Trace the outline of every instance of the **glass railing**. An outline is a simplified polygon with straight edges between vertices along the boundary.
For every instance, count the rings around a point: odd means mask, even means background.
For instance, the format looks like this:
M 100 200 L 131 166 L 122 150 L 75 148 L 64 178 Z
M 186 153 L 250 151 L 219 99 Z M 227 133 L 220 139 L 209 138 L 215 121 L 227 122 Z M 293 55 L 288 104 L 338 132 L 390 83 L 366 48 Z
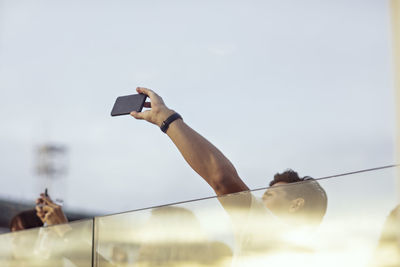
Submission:
M 396 199 L 394 172 L 392 168 L 318 180 L 310 180 L 295 184 L 277 185 L 267 189 L 262 189 L 191 202 L 97 218 L 95 224 L 97 237 L 95 247 L 96 251 L 109 261 L 128 266 L 232 266 L 391 266 L 391 261 L 398 264 L 399 244 L 395 236 L 400 231 L 400 223 L 395 228 L 396 218 L 387 219 L 390 212 L 397 206 Z M 101 261 L 96 260 L 97 266 L 103 266 Z
M 4 234 L 0 236 L 0 266 L 4 267 L 13 266 L 47 266 L 51 267 L 60 266 L 92 266 L 93 242 L 93 220 L 85 220 L 65 224 L 31 229 Z
M 272 187 L 232 194 L 221 197 L 214 197 L 95 218 L 93 226 L 92 221 L 86 221 L 7 234 L 0 236 L 0 266 L 268 266 L 400 266 L 400 208 L 396 197 L 395 174 L 397 168 L 390 167 L 382 169 L 305 181 L 291 184 L 276 184 Z

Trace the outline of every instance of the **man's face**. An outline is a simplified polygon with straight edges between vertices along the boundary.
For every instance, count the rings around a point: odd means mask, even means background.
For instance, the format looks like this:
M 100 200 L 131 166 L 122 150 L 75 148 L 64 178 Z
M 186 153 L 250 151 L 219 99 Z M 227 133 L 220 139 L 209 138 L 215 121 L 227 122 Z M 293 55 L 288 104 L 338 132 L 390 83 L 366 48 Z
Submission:
M 290 208 L 291 202 L 288 198 L 286 190 L 285 190 L 283 185 L 288 184 L 287 182 L 278 182 L 275 184 L 270 188 L 266 190 L 262 197 L 262 200 L 265 206 L 275 214 L 278 215 L 288 212 Z

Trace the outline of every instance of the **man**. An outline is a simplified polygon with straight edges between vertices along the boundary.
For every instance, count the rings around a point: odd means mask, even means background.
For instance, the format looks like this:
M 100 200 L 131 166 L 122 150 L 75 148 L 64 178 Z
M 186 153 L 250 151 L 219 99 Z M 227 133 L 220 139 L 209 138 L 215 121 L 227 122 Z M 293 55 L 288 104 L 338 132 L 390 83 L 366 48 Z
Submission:
M 152 102 L 145 102 L 145 107 L 152 109 L 141 112 L 132 112 L 131 114 L 134 118 L 147 121 L 161 127 L 177 147 L 187 162 L 213 189 L 218 196 L 250 190 L 246 184 L 242 181 L 232 163 L 212 144 L 186 124 L 180 116 L 173 110 L 168 108 L 161 97 L 151 90 L 146 88 L 138 87 L 137 92 L 147 95 Z M 326 210 L 326 194 L 316 181 L 309 177 L 301 178 L 293 170 L 289 170 L 281 174 L 276 174 L 273 181 L 270 184 L 271 187 L 280 186 L 292 183 L 302 182 L 308 185 L 307 187 L 298 185 L 303 194 L 293 187 L 279 188 L 283 190 L 267 190 L 262 199 L 265 206 L 271 210 L 290 220 L 293 219 L 291 215 L 296 212 L 305 211 L 312 213 L 316 220 L 320 221 L 324 215 Z
M 235 265 L 246 265 L 250 261 L 259 260 L 260 264 L 264 264 L 266 251 L 270 252 L 278 249 L 293 249 L 282 240 L 282 233 L 289 234 L 296 230 L 298 235 L 298 230 L 306 227 L 318 225 L 324 216 L 327 205 L 326 193 L 315 180 L 309 177 L 300 178 L 296 172 L 288 170 L 280 174 L 276 174 L 268 189 L 259 200 L 250 193 L 247 185 L 242 181 L 233 165 L 216 147 L 186 124 L 180 116 L 173 110 L 168 108 L 161 97 L 149 89 L 138 87 L 137 92 L 149 96 L 150 102 L 145 102 L 145 107 L 151 109 L 141 112 L 132 112 L 131 116 L 140 120 L 145 120 L 158 126 L 169 136 L 191 168 L 199 174 L 214 190 L 224 208 L 230 216 L 233 226 L 236 242 Z

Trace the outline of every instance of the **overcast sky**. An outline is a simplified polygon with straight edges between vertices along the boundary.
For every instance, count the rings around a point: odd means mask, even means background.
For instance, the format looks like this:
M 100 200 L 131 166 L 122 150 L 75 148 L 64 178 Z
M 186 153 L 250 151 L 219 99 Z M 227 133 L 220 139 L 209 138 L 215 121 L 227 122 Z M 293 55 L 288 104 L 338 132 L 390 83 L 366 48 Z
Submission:
M 52 188 L 53 196 L 58 194 L 69 208 L 105 213 L 121 211 L 214 195 L 208 185 L 188 167 L 168 137 L 153 125 L 126 116 L 111 117 L 110 112 L 116 97 L 133 93 L 137 85 L 152 88 L 163 97 L 167 105 L 180 113 L 186 122 L 216 145 L 234 164 L 240 175 L 251 189 L 266 186 L 275 173 L 292 167 L 302 175 L 317 177 L 394 163 L 394 101 L 389 2 L 380 0 L 300 1 L 293 0 L 253 1 L 0 1 L 0 197 L 21 200 L 33 200 L 45 186 Z M 68 176 L 52 185 L 44 185 L 35 174 L 35 147 L 48 141 L 68 146 Z

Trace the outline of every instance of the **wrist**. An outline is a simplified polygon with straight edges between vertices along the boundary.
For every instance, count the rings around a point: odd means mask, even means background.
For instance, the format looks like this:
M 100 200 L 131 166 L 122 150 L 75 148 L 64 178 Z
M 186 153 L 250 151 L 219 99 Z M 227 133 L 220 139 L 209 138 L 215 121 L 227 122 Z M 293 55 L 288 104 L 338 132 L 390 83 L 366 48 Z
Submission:
M 174 112 L 173 114 L 169 116 L 166 120 L 164 120 L 160 128 L 162 132 L 166 133 L 171 123 L 175 122 L 177 120 L 182 120 L 182 118 L 179 113 Z
M 166 119 L 170 116 L 175 113 L 175 111 L 171 109 L 165 108 L 165 109 L 161 111 L 158 117 L 157 123 L 156 121 L 157 126 L 161 127 L 161 126 Z

